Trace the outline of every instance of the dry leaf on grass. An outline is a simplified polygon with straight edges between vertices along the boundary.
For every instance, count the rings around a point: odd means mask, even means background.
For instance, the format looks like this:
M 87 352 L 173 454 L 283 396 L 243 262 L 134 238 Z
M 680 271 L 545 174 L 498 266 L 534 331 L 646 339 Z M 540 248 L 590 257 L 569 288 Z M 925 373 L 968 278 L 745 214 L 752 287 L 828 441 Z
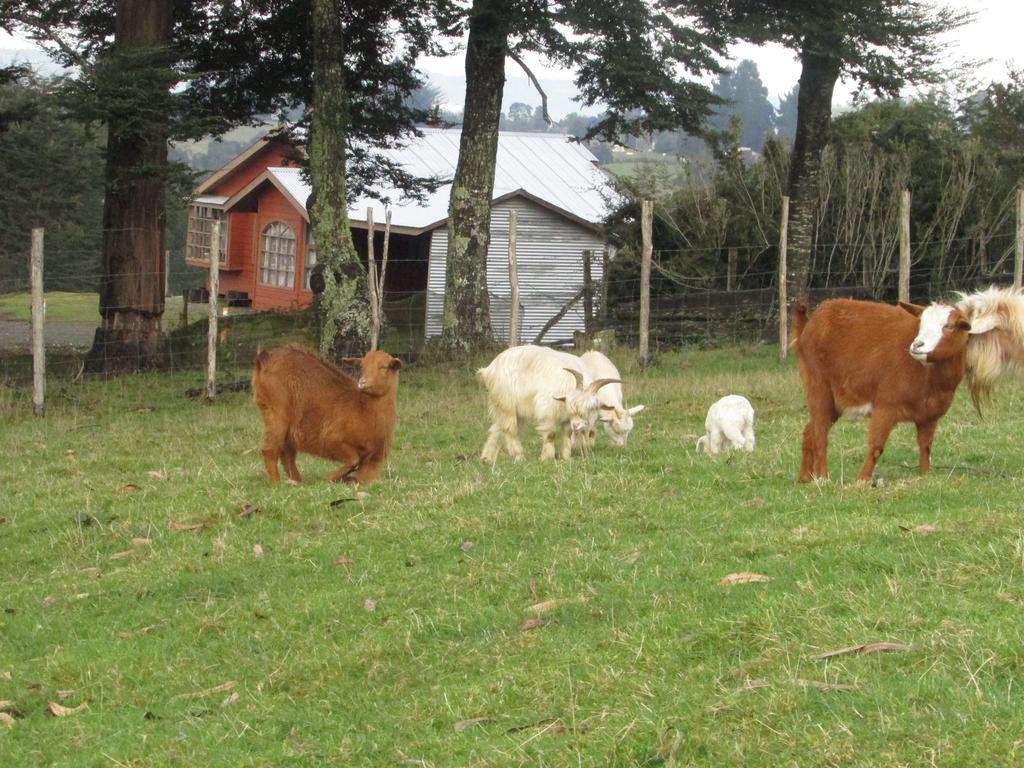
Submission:
M 112 554 L 110 557 L 111 560 L 115 560 L 127 558 L 132 556 L 135 554 L 135 550 L 127 550 Z
M 232 689 L 238 684 L 234 681 L 228 681 L 208 689 L 180 694 L 174 697 L 174 700 L 181 699 L 202 698 L 213 694 L 227 691 Z
M 205 522 L 190 524 L 181 524 L 171 520 L 169 525 L 170 530 L 178 532 L 196 532 L 204 529 L 208 527 L 209 523 Z
M 743 685 L 735 689 L 734 692 L 737 693 L 763 688 L 769 686 L 766 681 L 759 679 L 748 679 Z
M 246 518 L 250 517 L 254 514 L 259 511 L 256 507 L 250 504 L 246 503 L 241 505 L 238 514 L 241 517 Z
M 899 525 L 900 530 L 916 533 L 933 533 L 939 530 L 935 524 L 922 524 L 914 527 Z
M 132 544 L 136 546 L 144 546 L 149 545 L 153 542 L 149 538 L 139 537 L 134 537 L 131 541 Z
M 846 684 L 828 683 L 821 681 L 806 680 L 802 679 L 796 679 L 796 684 L 803 687 L 815 688 L 819 690 L 859 690 L 859 686 L 855 684 Z
M 345 503 L 351 502 L 355 502 L 356 500 L 353 496 L 348 498 L 340 498 L 329 502 L 329 507 L 334 508 L 338 507 Z
M 456 732 L 461 733 L 474 726 L 489 722 L 493 722 L 497 718 L 489 717 L 478 717 L 457 722 L 454 727 Z
M 528 631 L 544 627 L 548 625 L 556 623 L 555 620 L 551 619 L 531 618 L 532 619 L 527 619 L 520 623 L 519 629 L 523 631 Z
M 371 598 L 367 598 L 364 602 L 363 606 L 366 611 L 372 612 L 376 610 L 377 605 L 376 600 Z
M 294 751 L 301 754 L 304 751 L 297 737 L 297 728 L 293 726 L 289 733 L 289 741 Z
M 156 471 L 150 471 L 145 474 L 150 477 L 160 480 L 165 481 L 167 480 L 167 473 L 163 470 L 158 470 Z
M 720 585 L 731 585 L 753 583 L 767 582 L 772 579 L 767 576 L 750 572 L 739 572 L 724 576 L 719 582 Z
M 57 717 L 63 717 L 78 713 L 88 708 L 88 703 L 84 702 L 76 707 L 66 707 L 54 702 L 49 702 L 47 708 L 48 713 L 52 716 Z
M 337 566 L 350 566 L 354 564 L 354 560 L 349 557 L 343 556 L 338 558 L 333 562 Z
M 238 692 L 234 692 L 226 698 L 221 704 L 221 707 L 224 708 L 229 706 L 234 703 L 240 699 L 240 695 Z
M 904 644 L 891 642 L 880 642 L 874 643 L 851 646 L 811 656 L 812 659 L 824 659 L 842 655 L 854 654 L 867 655 L 887 651 L 908 651 L 912 650 L 912 646 Z
M 253 555 L 258 558 L 263 556 L 264 552 L 262 546 L 258 543 L 253 545 L 252 550 Z
M 132 483 L 126 483 L 121 485 L 117 488 L 118 492 L 124 494 L 129 494 L 134 493 L 142 489 L 139 485 Z
M 89 574 L 95 576 L 99 576 L 101 572 L 99 568 L 95 567 L 88 567 L 80 569 L 81 573 Z
M 14 718 L 22 718 L 26 715 L 19 709 L 14 701 L 6 700 L 2 700 L 0 703 L 0 712 Z
M 557 734 L 566 732 L 566 728 L 559 718 L 545 718 L 535 722 L 519 726 L 514 726 L 508 729 L 505 733 L 515 733 L 540 728 L 542 733 L 546 733 Z
M 5 712 L 0 712 L 0 723 L 2 723 L 8 728 L 14 727 L 15 719 L 11 715 Z

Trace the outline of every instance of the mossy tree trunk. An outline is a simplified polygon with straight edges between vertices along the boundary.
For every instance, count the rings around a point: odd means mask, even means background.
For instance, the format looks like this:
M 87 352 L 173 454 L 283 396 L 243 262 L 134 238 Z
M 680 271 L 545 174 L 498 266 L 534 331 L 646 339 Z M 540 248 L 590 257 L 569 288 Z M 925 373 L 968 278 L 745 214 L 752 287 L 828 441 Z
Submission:
M 487 281 L 487 255 L 490 238 L 490 220 L 502 99 L 505 80 L 505 59 L 508 52 L 510 5 L 506 0 L 474 0 L 470 17 L 465 66 L 467 84 L 459 156 L 449 204 L 448 240 L 442 344 L 450 351 L 463 352 L 481 348 L 492 342 Z
M 799 83 L 797 127 L 790 162 L 788 181 L 788 193 L 790 200 L 787 255 L 787 294 L 790 304 L 806 296 L 809 285 L 813 258 L 814 220 L 818 201 L 822 154 L 829 140 L 831 123 L 831 109 L 834 87 L 840 73 L 841 61 L 829 52 L 837 49 L 839 42 L 807 36 L 804 41 L 801 53 L 802 68 Z
M 345 356 L 359 356 L 368 348 L 370 318 L 365 269 L 353 244 L 347 211 L 346 190 L 346 152 L 345 137 L 351 118 L 344 60 L 344 25 L 339 0 L 312 0 L 313 39 L 313 111 L 308 148 L 312 195 L 310 209 L 320 277 L 317 307 L 320 330 L 320 351 L 335 360 Z
M 167 165 L 168 88 L 172 79 L 167 49 L 172 33 L 172 2 L 168 0 L 116 0 L 113 49 L 108 60 L 100 63 L 97 76 L 106 79 L 100 84 L 117 96 L 109 101 L 100 295 L 101 322 L 86 360 L 86 371 L 107 375 L 166 366 L 167 360 L 166 340 L 162 328 L 165 283 L 164 246 L 165 207 L 164 187 Z

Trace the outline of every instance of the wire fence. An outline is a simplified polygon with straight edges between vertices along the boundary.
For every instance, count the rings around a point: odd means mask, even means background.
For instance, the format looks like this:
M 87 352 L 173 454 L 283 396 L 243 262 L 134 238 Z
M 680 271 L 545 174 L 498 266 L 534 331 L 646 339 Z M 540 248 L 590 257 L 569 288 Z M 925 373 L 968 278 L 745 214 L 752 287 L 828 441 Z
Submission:
M 650 289 L 650 344 L 655 351 L 695 344 L 705 346 L 744 342 L 773 343 L 777 340 L 778 308 L 777 276 L 771 249 L 761 245 L 737 246 L 738 259 L 728 260 L 723 249 L 683 249 L 654 251 Z M 122 280 L 132 282 L 158 312 L 152 312 L 154 327 L 163 334 L 164 364 L 173 369 L 201 369 L 207 361 L 205 269 L 184 264 L 183 257 L 156 272 L 105 273 L 95 253 L 86 261 L 82 252 L 48 253 L 43 282 L 47 300 L 45 335 L 49 371 L 58 375 L 80 373 L 87 350 L 108 342 L 96 330 L 101 326 L 99 289 Z M 222 281 L 217 354 L 221 369 L 248 369 L 255 349 L 290 342 L 316 344 L 316 319 L 309 307 L 313 295 L 297 287 L 304 275 L 294 274 L 291 286 L 252 286 L 251 291 L 225 289 Z M 393 258 L 389 263 L 389 288 L 384 291 L 384 329 L 381 348 L 413 357 L 427 348 L 427 266 L 424 259 Z M 583 319 L 583 329 L 590 335 L 602 332 L 624 346 L 636 346 L 640 324 L 640 259 L 623 250 L 609 265 L 608 271 L 591 286 L 591 316 Z M 867 270 L 843 263 L 842 254 L 863 244 L 836 243 L 818 246 L 810 279 L 812 304 L 833 295 L 891 302 L 896 298 L 898 268 L 874 264 Z M 0 276 L 0 384 L 17 385 L 31 379 L 29 284 L 27 276 Z M 1009 284 L 1013 279 L 1013 243 L 992 243 L 993 264 L 921 265 L 911 267 L 912 300 L 921 302 L 990 284 Z M 552 305 L 565 289 L 539 280 L 520 294 L 521 309 Z M 269 313 L 251 307 L 255 292 L 271 287 L 277 309 Z M 492 285 L 492 306 L 508 300 L 509 291 Z M 571 343 L 573 339 L 545 338 L 544 343 Z M 719 257 L 709 268 L 707 255 Z M 530 276 L 520 275 L 520 281 L 529 285 Z M 133 354 L 123 348 L 110 354 Z M 700 269 L 685 266 L 694 263 L 706 265 Z

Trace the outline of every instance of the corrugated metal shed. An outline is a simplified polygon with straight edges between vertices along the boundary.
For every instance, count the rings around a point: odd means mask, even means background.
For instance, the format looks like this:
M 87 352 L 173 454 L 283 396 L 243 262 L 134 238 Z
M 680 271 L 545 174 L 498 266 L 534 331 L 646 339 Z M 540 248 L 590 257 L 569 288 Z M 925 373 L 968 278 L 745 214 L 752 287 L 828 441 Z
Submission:
M 491 307 L 492 330 L 499 340 L 507 340 L 511 305 L 508 272 L 508 241 L 509 211 L 517 211 L 517 266 L 521 307 L 520 340 L 530 343 L 549 320 L 578 293 L 583 283 L 583 250 L 592 251 L 591 265 L 592 279 L 596 286 L 603 277 L 604 240 L 600 234 L 562 217 L 529 199 L 514 197 L 493 206 L 487 273 Z M 428 279 L 426 337 L 439 335 L 442 329 L 447 243 L 447 230 L 441 229 L 432 233 Z M 582 302 L 578 302 L 542 339 L 543 344 L 571 340 L 574 332 L 585 330 Z
M 607 203 L 613 193 L 606 175 L 597 166 L 595 157 L 584 147 L 561 135 L 501 132 L 499 138 L 493 198 L 497 199 L 520 191 L 568 217 L 598 230 L 607 212 Z M 436 177 L 450 180 L 454 175 L 458 156 L 461 131 L 448 129 L 423 129 L 423 137 L 413 139 L 406 147 L 384 151 L 384 155 L 402 165 L 409 172 L 420 177 Z M 393 226 L 416 231 L 428 231 L 446 223 L 451 184 L 444 184 L 420 203 L 406 201 L 389 203 Z M 268 170 L 296 201 L 304 205 L 311 191 L 298 169 L 274 167 Z M 373 206 L 375 223 L 384 223 L 385 207 L 376 200 L 361 197 L 350 206 L 350 222 L 365 223 L 367 208 Z M 382 194 L 396 201 L 400 196 L 397 191 L 388 189 Z

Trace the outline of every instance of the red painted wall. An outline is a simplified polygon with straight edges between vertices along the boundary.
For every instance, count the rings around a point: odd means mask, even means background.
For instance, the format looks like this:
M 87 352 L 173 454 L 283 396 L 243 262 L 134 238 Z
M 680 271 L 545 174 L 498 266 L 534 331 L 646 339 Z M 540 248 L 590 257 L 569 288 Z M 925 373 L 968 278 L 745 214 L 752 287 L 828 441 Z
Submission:
M 287 310 L 304 308 L 312 303 L 312 293 L 301 288 L 303 264 L 303 259 L 305 252 L 305 220 L 299 212 L 276 188 L 266 183 L 260 190 L 252 250 L 251 265 L 254 281 L 254 292 L 250 294 L 253 300 L 253 308 L 258 310 L 279 309 Z M 276 221 L 284 222 L 292 228 L 296 236 L 296 254 L 295 283 L 293 288 L 280 288 L 261 285 L 258 280 L 258 266 L 261 235 L 265 227 Z

